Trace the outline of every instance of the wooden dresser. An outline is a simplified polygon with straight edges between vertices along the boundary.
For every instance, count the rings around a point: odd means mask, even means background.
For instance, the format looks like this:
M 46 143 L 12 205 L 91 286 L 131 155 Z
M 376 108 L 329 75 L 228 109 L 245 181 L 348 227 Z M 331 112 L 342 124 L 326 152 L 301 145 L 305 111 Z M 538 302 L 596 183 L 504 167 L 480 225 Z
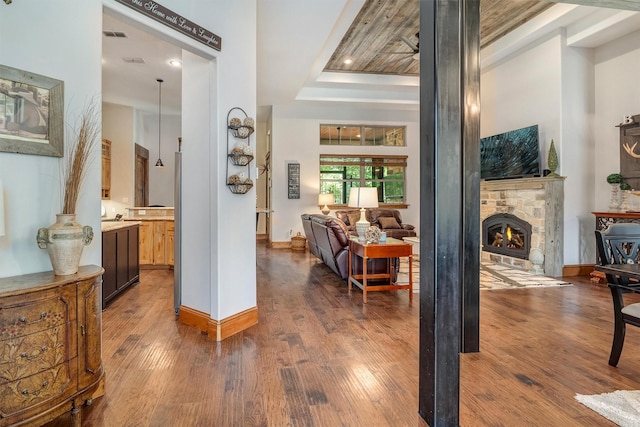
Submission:
M 70 411 L 73 425 L 81 426 L 81 407 L 103 394 L 104 373 L 101 354 L 101 277 L 104 270 L 98 265 L 81 266 L 77 274 L 57 277 L 51 272 L 37 273 L 0 279 L 0 426 L 19 425 L 39 426 L 58 417 Z

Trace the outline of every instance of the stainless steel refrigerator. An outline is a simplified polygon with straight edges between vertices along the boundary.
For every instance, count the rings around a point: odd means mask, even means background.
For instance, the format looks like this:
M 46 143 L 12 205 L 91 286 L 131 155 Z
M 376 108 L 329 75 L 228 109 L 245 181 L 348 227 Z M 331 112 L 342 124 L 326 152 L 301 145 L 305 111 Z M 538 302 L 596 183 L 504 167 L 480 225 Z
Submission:
M 181 230 L 182 202 L 182 193 L 181 191 L 182 185 L 181 181 L 182 177 L 182 155 L 181 150 L 182 138 L 178 137 L 178 150 L 175 154 L 175 169 L 174 192 L 174 202 L 175 206 L 174 215 L 175 226 L 174 249 L 174 306 L 175 314 L 179 316 L 179 311 L 181 303 L 181 242 L 182 234 Z

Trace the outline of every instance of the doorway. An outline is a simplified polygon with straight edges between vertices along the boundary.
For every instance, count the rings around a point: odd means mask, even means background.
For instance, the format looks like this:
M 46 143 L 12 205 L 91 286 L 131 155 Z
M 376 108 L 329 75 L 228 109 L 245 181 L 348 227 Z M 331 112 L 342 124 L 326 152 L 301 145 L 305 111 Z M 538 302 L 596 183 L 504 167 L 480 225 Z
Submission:
M 134 206 L 149 206 L 149 150 L 135 143 L 135 181 L 134 188 L 135 186 Z

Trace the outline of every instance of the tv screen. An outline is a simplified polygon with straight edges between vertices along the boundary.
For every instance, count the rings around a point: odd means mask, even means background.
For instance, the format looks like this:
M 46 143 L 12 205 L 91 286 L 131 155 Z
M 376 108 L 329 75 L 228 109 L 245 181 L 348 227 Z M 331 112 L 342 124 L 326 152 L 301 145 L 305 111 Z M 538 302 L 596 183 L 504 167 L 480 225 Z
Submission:
M 527 127 L 483 138 L 480 141 L 481 173 L 481 179 L 487 179 L 516 178 L 523 177 L 540 176 L 540 157 L 538 135 L 538 124 Z

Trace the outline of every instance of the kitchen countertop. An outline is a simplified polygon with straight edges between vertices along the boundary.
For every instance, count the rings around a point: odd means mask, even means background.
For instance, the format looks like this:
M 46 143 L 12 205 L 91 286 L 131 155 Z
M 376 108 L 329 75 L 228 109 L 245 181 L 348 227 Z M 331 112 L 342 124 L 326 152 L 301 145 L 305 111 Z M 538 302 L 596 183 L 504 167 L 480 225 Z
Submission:
M 144 221 L 157 220 L 159 221 L 164 220 L 168 220 L 172 221 L 174 220 L 174 216 L 134 216 L 136 217 L 124 218 L 123 219 L 123 220 L 128 221 Z
M 102 232 L 115 230 L 130 227 L 136 225 L 140 225 L 140 221 L 134 221 L 130 220 L 128 221 L 105 221 L 101 222 L 101 230 Z

